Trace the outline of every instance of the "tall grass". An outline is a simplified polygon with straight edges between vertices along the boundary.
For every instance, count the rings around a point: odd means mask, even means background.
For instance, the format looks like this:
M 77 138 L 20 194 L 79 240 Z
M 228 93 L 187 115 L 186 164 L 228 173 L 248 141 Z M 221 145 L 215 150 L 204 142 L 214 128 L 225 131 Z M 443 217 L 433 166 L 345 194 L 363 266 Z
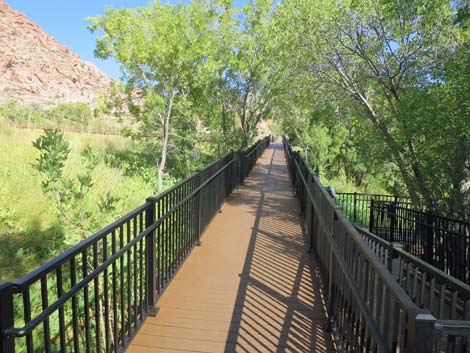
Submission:
M 7 122 L 0 120 L 0 280 L 9 280 L 20 277 L 64 250 L 64 232 L 53 202 L 41 191 L 41 178 L 31 166 L 39 154 L 31 144 L 43 131 L 16 129 Z M 143 203 L 146 197 L 152 194 L 152 186 L 138 174 L 124 175 L 118 164 L 111 166 L 105 162 L 104 154 L 124 150 L 132 150 L 134 146 L 130 140 L 119 136 L 109 136 L 73 133 L 65 133 L 66 140 L 70 143 L 71 153 L 66 168 L 66 176 L 72 177 L 81 172 L 80 153 L 87 145 L 100 153 L 102 157 L 93 172 L 93 200 L 97 200 L 108 192 L 120 199 L 119 206 L 121 215 Z

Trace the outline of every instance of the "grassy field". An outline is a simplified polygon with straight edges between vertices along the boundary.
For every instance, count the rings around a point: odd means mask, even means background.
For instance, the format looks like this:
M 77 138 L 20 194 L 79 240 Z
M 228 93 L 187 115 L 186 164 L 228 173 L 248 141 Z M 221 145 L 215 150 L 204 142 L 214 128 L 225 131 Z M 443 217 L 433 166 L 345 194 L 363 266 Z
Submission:
M 0 120 L 0 280 L 9 280 L 20 277 L 64 250 L 64 231 L 53 202 L 41 191 L 41 178 L 32 166 L 38 156 L 38 152 L 31 144 L 43 132 L 39 130 L 16 129 L 8 122 Z M 64 137 L 70 143 L 71 151 L 66 168 L 67 177 L 72 177 L 81 171 L 80 152 L 87 146 L 100 153 L 100 161 L 93 172 L 92 200 L 97 200 L 108 192 L 119 199 L 119 213 L 124 214 L 144 202 L 146 197 L 152 194 L 152 188 L 148 180 L 148 169 L 146 179 L 139 175 L 139 169 L 130 174 L 129 168 L 121 168 L 122 157 L 109 160 L 109 156 L 125 156 L 135 148 L 130 140 L 119 136 L 109 136 L 73 133 L 65 133 Z

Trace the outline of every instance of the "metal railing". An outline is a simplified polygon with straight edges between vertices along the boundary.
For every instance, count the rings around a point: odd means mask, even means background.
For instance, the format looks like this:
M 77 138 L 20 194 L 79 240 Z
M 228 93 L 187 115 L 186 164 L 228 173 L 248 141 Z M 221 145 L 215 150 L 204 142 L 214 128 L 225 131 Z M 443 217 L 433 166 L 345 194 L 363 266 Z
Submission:
M 369 231 L 388 241 L 401 243 L 404 249 L 410 253 L 462 281 L 470 285 L 470 223 L 437 215 L 433 212 L 425 212 L 409 208 L 393 202 L 371 201 Z
M 458 349 L 458 345 L 466 344 L 470 350 L 470 286 L 444 272 L 404 250 L 402 244 L 387 241 L 363 228 L 357 226 L 356 228 L 369 246 L 389 270 L 400 285 L 419 307 L 428 309 L 438 319 L 435 329 L 437 337 L 436 343 L 441 351 L 456 352 L 466 352 L 462 349 Z M 450 348 L 443 350 L 443 345 Z M 451 329 L 453 334 L 448 334 Z
M 246 152 L 238 153 L 229 153 L 204 169 L 182 181 L 158 196 L 148 198 L 144 204 L 59 256 L 17 281 L 0 284 L 0 348 L 2 353 L 99 352 L 123 352 L 147 315 L 156 315 L 155 302 L 165 288 L 193 247 L 198 244 L 201 235 L 229 194 L 249 174 L 257 159 L 269 144 L 269 137 L 259 141 Z
M 342 211 L 345 215 L 352 223 L 367 227 L 369 226 L 370 214 L 370 206 L 373 201 L 393 202 L 407 208 L 416 207 L 416 205 L 413 206 L 410 198 L 401 196 L 388 195 L 382 194 L 377 194 L 359 193 L 355 192 L 351 193 L 344 193 L 338 192 L 335 199 L 336 203 L 342 207 Z
M 435 318 L 430 311 L 422 308 L 416 304 L 388 269 L 385 263 L 348 220 L 323 187 L 318 178 L 308 167 L 298 153 L 293 153 L 287 140 L 283 138 L 284 146 L 289 169 L 295 191 L 300 203 L 301 214 L 304 218 L 307 241 L 309 250 L 314 253 L 324 285 L 328 311 L 328 317 L 339 351 L 350 352 L 415 352 L 419 353 L 440 352 L 465 353 L 469 348 L 465 321 L 449 323 Z
M 352 193 L 338 193 L 335 199 L 337 204 L 341 205 L 343 212 L 351 222 L 367 228 L 373 233 L 391 242 L 400 242 L 405 250 L 460 280 L 470 284 L 470 223 L 463 221 L 441 216 L 431 211 L 426 211 L 419 205 L 412 204 L 410 198 L 387 195 Z

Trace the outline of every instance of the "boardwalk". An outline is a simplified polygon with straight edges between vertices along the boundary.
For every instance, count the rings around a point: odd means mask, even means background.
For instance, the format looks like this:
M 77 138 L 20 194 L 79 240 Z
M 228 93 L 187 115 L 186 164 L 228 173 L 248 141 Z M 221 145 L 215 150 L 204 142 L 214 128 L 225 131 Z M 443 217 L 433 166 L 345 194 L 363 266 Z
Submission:
M 332 340 L 323 330 L 326 318 L 318 276 L 304 247 L 301 227 L 299 222 L 297 202 L 292 194 L 283 151 L 280 145 L 274 145 L 265 151 L 246 183 L 231 195 L 202 237 L 202 246 L 196 248 L 190 255 L 157 303 L 158 315 L 147 319 L 128 349 L 128 353 L 187 352 L 334 352 Z

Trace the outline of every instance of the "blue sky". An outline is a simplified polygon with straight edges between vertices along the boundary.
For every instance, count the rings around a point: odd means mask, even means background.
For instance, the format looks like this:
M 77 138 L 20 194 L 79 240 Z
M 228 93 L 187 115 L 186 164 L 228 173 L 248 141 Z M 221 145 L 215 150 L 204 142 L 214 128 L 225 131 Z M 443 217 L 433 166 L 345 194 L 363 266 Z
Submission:
M 104 14 L 105 9 L 108 5 L 117 8 L 125 7 L 132 8 L 146 5 L 153 0 L 4 0 L 10 6 L 23 13 L 31 20 L 39 25 L 50 35 L 56 38 L 59 42 L 68 46 L 71 50 L 79 55 L 83 60 L 94 62 L 103 72 L 116 79 L 120 76 L 118 64 L 111 60 L 104 61 L 94 57 L 93 52 L 95 45 L 95 35 L 90 33 L 87 28 L 86 18 Z M 238 7 L 248 0 L 239 0 L 234 2 Z M 176 3 L 177 0 L 173 0 L 169 2 Z

